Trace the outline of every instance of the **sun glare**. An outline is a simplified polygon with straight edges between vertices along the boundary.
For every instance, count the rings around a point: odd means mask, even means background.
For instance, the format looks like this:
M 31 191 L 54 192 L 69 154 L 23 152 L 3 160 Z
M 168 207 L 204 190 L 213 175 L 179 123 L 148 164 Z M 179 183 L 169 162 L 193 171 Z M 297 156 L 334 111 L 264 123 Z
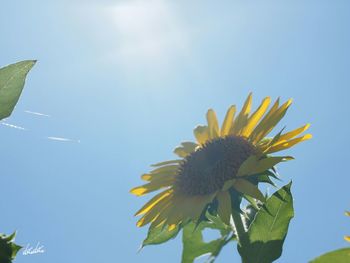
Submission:
M 130 59 L 150 59 L 163 60 L 174 54 L 185 51 L 187 47 L 188 41 L 187 35 L 178 18 L 167 2 L 162 0 L 144 1 L 137 0 L 122 3 L 115 5 L 112 9 L 112 13 L 114 25 L 117 30 L 117 39 L 118 53 Z

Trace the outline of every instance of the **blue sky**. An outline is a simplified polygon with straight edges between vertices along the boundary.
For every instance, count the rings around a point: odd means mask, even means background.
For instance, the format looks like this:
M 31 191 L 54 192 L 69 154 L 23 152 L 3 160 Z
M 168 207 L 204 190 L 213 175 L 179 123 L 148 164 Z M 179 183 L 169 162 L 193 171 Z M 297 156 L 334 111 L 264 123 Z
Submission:
M 130 188 L 141 183 L 139 175 L 148 170 L 151 163 L 173 158 L 172 149 L 182 141 L 193 139 L 192 130 L 194 126 L 205 121 L 204 114 L 209 107 L 214 108 L 221 120 L 228 106 L 232 104 L 241 105 L 250 90 L 254 93 L 256 105 L 265 96 L 293 98 L 294 103 L 282 124 L 292 129 L 310 121 L 314 138 L 290 151 L 297 159 L 279 167 L 284 180 L 281 185 L 292 179 L 296 214 L 290 226 L 282 257 L 278 262 L 305 262 L 324 252 L 346 246 L 343 236 L 350 233 L 350 220 L 344 216 L 344 211 L 350 208 L 348 163 L 350 143 L 348 137 L 350 131 L 348 102 L 350 77 L 348 71 L 350 64 L 349 1 L 223 1 L 215 4 L 211 1 L 130 0 L 126 1 L 66 1 L 13 0 L 2 2 L 0 12 L 0 64 L 4 65 L 24 59 L 38 59 L 38 63 L 30 74 L 25 89 L 13 115 L 5 122 L 27 129 L 23 130 L 0 125 L 2 170 L 1 232 L 9 233 L 18 229 L 17 243 L 35 245 L 38 241 L 45 246 L 45 254 L 27 256 L 19 255 L 16 262 L 136 262 L 179 262 L 181 254 L 181 242 L 179 238 L 164 245 L 145 248 L 140 254 L 136 252 L 147 230 L 136 228 L 133 214 L 147 198 L 136 198 L 128 193 Z M 238 261 L 236 247 L 232 245 L 224 249 L 217 262 Z M 44 113 L 50 116 L 39 116 L 25 111 Z M 47 137 L 66 138 L 70 141 L 53 140 Z

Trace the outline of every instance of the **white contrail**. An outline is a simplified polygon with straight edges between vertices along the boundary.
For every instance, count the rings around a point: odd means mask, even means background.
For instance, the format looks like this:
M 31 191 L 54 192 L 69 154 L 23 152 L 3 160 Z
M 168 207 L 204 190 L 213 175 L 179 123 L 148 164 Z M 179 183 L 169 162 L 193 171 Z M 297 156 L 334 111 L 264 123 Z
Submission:
M 56 141 L 69 142 L 75 142 L 80 143 L 80 140 L 75 140 L 67 138 L 60 137 L 56 137 L 51 136 L 47 137 L 47 139 Z
M 27 110 L 23 111 L 26 113 L 35 115 L 40 116 L 47 117 L 51 117 L 51 116 L 46 114 L 32 111 Z
M 7 123 L 3 122 L 1 122 L 1 124 L 8 127 L 17 129 L 22 130 L 27 130 L 27 129 L 22 127 Z

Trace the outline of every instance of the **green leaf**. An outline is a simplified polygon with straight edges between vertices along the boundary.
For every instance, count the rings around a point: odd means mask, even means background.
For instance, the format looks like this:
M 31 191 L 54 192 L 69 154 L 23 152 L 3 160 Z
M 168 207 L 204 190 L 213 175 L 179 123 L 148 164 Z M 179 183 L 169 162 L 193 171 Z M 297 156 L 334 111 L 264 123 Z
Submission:
M 244 195 L 244 198 L 248 201 L 250 206 L 251 206 L 257 211 L 259 210 L 258 203 L 258 201 L 252 197 L 247 195 Z M 254 215 L 255 217 L 255 214 Z
M 290 191 L 291 183 L 288 184 L 280 189 L 271 196 L 257 213 L 246 234 L 247 234 L 246 242 L 237 247 L 244 263 L 268 263 L 272 262 L 281 256 L 282 252 L 282 248 L 288 229 L 289 224 L 294 215 L 292 195 Z
M 309 262 L 312 263 L 337 263 L 350 262 L 350 248 L 344 248 L 342 249 L 336 250 L 325 254 Z
M 142 248 L 148 245 L 154 245 L 161 244 L 168 241 L 169 240 L 175 238 L 180 230 L 180 228 L 178 225 L 176 228 L 171 231 L 167 231 L 169 230 L 165 227 L 166 228 L 161 227 L 151 228 L 148 230 L 148 233 L 146 238 L 143 242 L 141 248 Z
M 247 180 L 241 179 L 237 179 L 234 185 L 234 188 L 238 191 L 242 193 L 250 196 L 263 202 L 265 202 L 265 198 L 257 186 Z
M 256 181 L 260 183 L 266 183 L 271 185 L 275 187 L 276 187 L 276 185 L 271 179 L 268 174 L 258 174 L 260 175 L 256 176 Z
M 279 163 L 283 162 L 294 159 L 290 156 L 268 156 L 264 158 L 260 159 L 257 155 L 252 155 L 241 165 L 238 171 L 237 175 L 238 177 L 251 175 L 261 173 L 265 171 L 270 169 Z
M 219 216 L 214 216 L 207 212 L 206 214 L 206 218 L 210 221 L 205 223 L 207 224 L 205 226 L 212 229 L 216 229 L 220 231 L 220 232 L 223 236 L 229 234 L 229 233 L 232 229 L 231 226 L 226 225 L 220 218 Z
M 3 263 L 11 263 L 12 261 L 15 257 L 17 253 L 22 247 L 14 243 L 14 238 L 15 240 L 16 233 L 12 233 L 14 234 L 8 236 L 1 234 L 0 235 L 0 262 Z
M 229 231 L 223 231 L 224 227 L 226 230 L 225 226 L 220 223 L 217 228 L 216 225 L 213 221 L 209 222 L 208 221 L 204 221 L 197 225 L 194 223 L 190 223 L 186 225 L 183 229 L 183 244 L 182 263 L 192 263 L 198 257 L 207 254 L 211 255 L 207 262 L 213 262 L 219 254 L 224 246 L 232 240 L 233 240 L 233 237 L 229 237 Z M 220 231 L 222 235 L 220 238 L 214 240 L 207 243 L 203 241 L 203 237 L 202 232 L 205 228 L 209 228 L 221 230 Z
M 251 198 L 247 196 L 244 197 L 249 201 L 247 202 L 251 203 L 247 205 L 244 211 L 245 224 L 248 229 L 249 227 L 254 220 L 257 213 L 262 205 L 262 203 L 258 201 L 257 201 L 253 198 Z M 247 197 L 251 199 L 250 200 L 248 199 L 247 198 Z
M 25 79 L 28 73 L 37 61 L 29 60 L 31 61 L 24 61 L 9 65 L 0 69 L 0 120 L 10 116 L 14 108 L 17 103 L 20 96 L 25 83 Z

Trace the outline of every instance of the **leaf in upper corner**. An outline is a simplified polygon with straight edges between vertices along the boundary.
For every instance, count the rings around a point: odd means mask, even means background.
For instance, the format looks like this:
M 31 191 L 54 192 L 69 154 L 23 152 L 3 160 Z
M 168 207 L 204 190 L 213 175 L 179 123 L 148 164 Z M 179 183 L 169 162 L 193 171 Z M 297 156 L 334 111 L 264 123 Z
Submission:
M 271 263 L 282 255 L 282 249 L 285 238 L 287 234 L 289 224 L 294 215 L 292 195 L 290 191 L 291 183 L 281 188 L 271 196 L 257 213 L 247 232 L 247 243 L 237 247 L 244 263 Z
M 312 263 L 343 263 L 350 262 L 350 248 L 345 248 L 337 250 L 330 252 L 329 252 L 309 262 Z
M 14 243 L 14 238 L 15 240 L 16 233 L 12 233 L 14 234 L 8 236 L 1 234 L 0 235 L 0 262 L 3 263 L 11 263 L 14 259 L 17 253 L 22 247 Z
M 150 245 L 155 245 L 164 243 L 171 239 L 175 238 L 180 230 L 180 227 L 178 226 L 174 227 L 176 228 L 170 231 L 166 227 L 164 228 L 160 226 L 161 227 L 150 228 L 148 231 L 147 237 L 146 238 L 143 242 L 141 247 L 143 248 L 144 247 Z
M 0 69 L 0 120 L 10 116 L 14 108 L 18 101 L 24 86 L 26 77 L 29 72 L 36 62 L 37 61 L 29 60 L 28 61 L 24 61 L 9 65 Z

